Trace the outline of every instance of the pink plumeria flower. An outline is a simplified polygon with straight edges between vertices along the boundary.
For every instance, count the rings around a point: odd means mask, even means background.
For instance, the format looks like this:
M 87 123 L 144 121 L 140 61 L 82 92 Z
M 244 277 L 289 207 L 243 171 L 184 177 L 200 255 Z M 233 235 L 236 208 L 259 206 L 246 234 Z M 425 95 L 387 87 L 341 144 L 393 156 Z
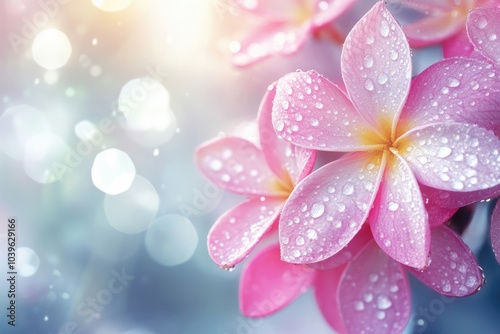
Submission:
M 412 47 L 423 47 L 443 43 L 443 51 L 446 57 L 462 55 L 467 55 L 472 51 L 472 47 L 468 42 L 465 28 L 465 24 L 468 12 L 473 8 L 478 7 L 487 6 L 500 3 L 498 0 L 423 0 L 419 1 L 411 0 L 398 0 L 399 3 L 422 13 L 422 17 L 416 21 L 403 26 L 404 31 Z
M 245 14 L 253 14 L 262 20 L 261 24 L 244 39 L 238 43 L 233 56 L 233 63 L 237 66 L 247 66 L 273 55 L 291 55 L 298 51 L 303 45 L 308 37 L 335 20 L 354 4 L 358 0 L 268 0 L 264 1 L 252 0 L 238 0 L 237 2 Z
M 416 78 L 411 85 L 411 64 L 410 49 L 402 30 L 383 3 L 379 1 L 355 26 L 347 37 L 341 57 L 342 73 L 348 96 L 315 71 L 290 73 L 279 80 L 273 107 L 273 124 L 280 136 L 296 145 L 318 150 L 352 152 L 322 167 L 303 180 L 293 191 L 282 212 L 279 225 L 282 260 L 294 263 L 308 263 L 321 261 L 333 255 L 346 246 L 366 221 L 370 224 L 375 240 L 382 249 L 396 260 L 411 267 L 424 268 L 427 264 L 431 239 L 428 213 L 419 184 L 455 192 L 468 192 L 490 188 L 500 184 L 500 141 L 490 129 L 499 123 L 491 122 L 489 110 L 500 103 L 500 76 L 491 65 L 480 60 L 466 59 L 448 59 L 433 65 Z
M 437 292 L 447 296 L 460 297 L 475 293 L 484 283 L 483 274 L 471 251 L 458 235 L 445 226 L 432 229 L 432 255 L 431 262 L 425 270 L 421 271 L 402 265 L 386 255 L 373 240 L 368 229 L 364 228 L 346 248 L 331 258 L 310 267 L 303 265 L 295 265 L 280 261 L 279 246 L 273 245 L 257 254 L 246 265 L 242 273 L 240 285 L 240 309 L 243 314 L 250 317 L 260 317 L 269 315 L 284 307 L 309 288 L 314 286 L 317 303 L 323 315 L 330 325 L 339 333 L 402 333 L 409 320 L 411 311 L 411 294 L 406 271 L 411 273 Z
M 208 235 L 208 242 L 209 254 L 218 265 L 224 268 L 231 268 L 244 259 L 256 245 L 271 228 L 279 215 L 284 204 L 295 185 L 303 178 L 311 172 L 315 162 L 315 152 L 295 146 L 279 138 L 272 127 L 271 118 L 272 103 L 275 93 L 275 88 L 273 84 L 265 95 L 260 107 L 258 120 L 261 149 L 245 139 L 234 137 L 227 137 L 219 138 L 204 144 L 197 149 L 195 156 L 199 168 L 206 177 L 220 187 L 238 194 L 248 195 L 248 199 L 244 202 L 225 213 L 217 220 Z

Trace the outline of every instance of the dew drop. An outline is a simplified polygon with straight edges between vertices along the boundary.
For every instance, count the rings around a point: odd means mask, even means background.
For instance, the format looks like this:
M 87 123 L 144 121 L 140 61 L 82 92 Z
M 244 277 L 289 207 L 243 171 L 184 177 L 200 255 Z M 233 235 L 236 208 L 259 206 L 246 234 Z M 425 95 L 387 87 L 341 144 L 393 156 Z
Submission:
M 298 236 L 296 239 L 296 245 L 301 246 L 305 244 L 305 240 L 302 236 Z
M 384 73 L 383 73 L 379 75 L 378 79 L 378 83 L 382 85 L 384 85 L 388 80 L 388 76 Z
M 307 237 L 312 240 L 316 240 L 318 236 L 317 237 L 317 233 L 316 230 L 312 229 L 308 229 L 306 233 Z
M 384 20 L 384 21 L 381 22 L 381 27 L 380 32 L 381 36 L 386 37 L 390 34 L 389 33 L 390 30 L 388 22 Z
M 368 79 L 366 80 L 364 85 L 366 90 L 369 91 L 373 91 L 374 89 L 374 85 L 372 80 L 370 79 Z
M 444 147 L 440 147 L 437 153 L 437 157 L 440 158 L 444 158 L 448 157 L 451 153 L 452 151 L 450 147 L 442 146 Z
M 390 202 L 388 206 L 389 211 L 393 211 L 394 212 L 398 210 L 399 206 L 399 204 L 395 202 Z
M 317 103 L 316 101 L 315 107 L 318 109 L 322 109 L 323 107 L 323 103 L 322 103 L 318 101 Z
M 354 192 L 354 188 L 353 184 L 349 183 L 346 183 L 343 187 L 343 191 L 342 191 L 344 195 L 348 196 L 353 194 Z
M 311 119 L 310 124 L 313 126 L 317 126 L 319 125 L 319 121 L 316 119 Z
M 373 44 L 375 39 L 374 40 L 374 36 L 372 35 L 368 35 L 366 38 L 366 43 L 369 45 Z
M 354 305 L 355 310 L 359 311 L 363 311 L 365 308 L 365 306 L 363 302 L 361 301 L 356 301 L 355 300 Z
M 365 293 L 363 296 L 364 301 L 368 303 L 370 303 L 373 299 L 373 294 L 371 293 Z
M 457 78 L 451 77 L 449 78 L 448 79 L 448 87 L 454 88 L 459 86 L 460 85 L 460 81 Z
M 321 203 L 314 203 L 311 209 L 310 214 L 312 218 L 317 218 L 324 214 L 325 209 L 324 205 Z
M 289 106 L 289 102 L 287 100 L 283 99 L 281 102 L 281 106 L 284 110 L 288 110 Z
M 327 189 L 327 192 L 331 194 L 333 194 L 335 192 L 335 188 L 333 186 L 329 186 Z
M 303 118 L 302 114 L 298 113 L 296 114 L 295 115 L 295 120 L 297 121 L 301 121 Z
M 399 55 L 399 53 L 395 50 L 391 50 L 390 53 L 390 58 L 394 61 L 398 59 Z
M 385 319 L 386 315 L 385 311 L 378 311 L 376 315 L 377 319 L 381 320 Z
M 487 18 L 483 16 L 482 16 L 478 18 L 476 22 L 476 26 L 480 29 L 484 29 L 487 26 L 488 22 Z
M 378 274 L 374 273 L 372 274 L 370 274 L 369 277 L 369 281 L 373 283 L 377 282 L 379 277 Z
M 289 242 L 289 238 L 285 236 L 282 236 L 281 239 L 281 243 L 285 245 L 287 245 Z
M 278 131 L 282 131 L 284 128 L 284 122 L 280 120 L 276 123 L 276 130 Z
M 342 222 L 340 220 L 336 220 L 332 222 L 332 225 L 336 228 L 341 228 L 342 226 Z
M 464 184 L 460 181 L 454 181 L 451 183 L 451 187 L 456 190 L 462 190 L 464 188 Z
M 490 34 L 488 37 L 489 41 L 493 42 L 494 41 L 497 39 L 497 35 L 494 33 Z
M 391 301 L 388 297 L 384 295 L 380 295 L 377 299 L 377 306 L 380 310 L 384 310 L 389 308 L 392 306 L 392 302 Z
M 210 161 L 209 166 L 213 171 L 219 171 L 221 170 L 223 166 L 221 161 L 217 159 L 214 159 Z
M 364 64 L 366 68 L 371 68 L 373 65 L 374 61 L 372 56 L 371 55 L 367 55 L 364 59 Z

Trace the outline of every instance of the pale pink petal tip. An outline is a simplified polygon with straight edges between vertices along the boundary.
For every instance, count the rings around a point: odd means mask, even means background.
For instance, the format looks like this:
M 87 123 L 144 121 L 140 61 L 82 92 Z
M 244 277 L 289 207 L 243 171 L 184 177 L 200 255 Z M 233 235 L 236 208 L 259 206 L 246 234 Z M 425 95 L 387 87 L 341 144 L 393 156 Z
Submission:
M 409 321 L 411 309 L 411 297 L 407 276 L 402 265 L 388 257 L 375 243 L 371 242 L 366 247 L 347 267 L 341 280 L 338 290 L 338 301 L 343 320 L 348 333 L 361 333 L 365 332 L 378 333 L 402 333 Z
M 471 41 L 479 52 L 485 57 L 495 63 L 500 64 L 500 23 L 498 19 L 500 15 L 500 8 L 490 7 L 485 7 L 476 9 L 470 12 L 467 21 L 467 30 Z
M 500 200 L 499 200 L 496 205 L 492 215 L 491 222 L 491 229 L 490 231 L 491 241 L 494 253 L 497 260 L 500 264 Z
M 254 198 L 240 204 L 230 210 L 220 217 L 212 227 L 208 236 L 208 246 L 209 254 L 215 263 L 217 263 L 221 268 L 229 269 L 233 267 L 244 259 L 262 238 L 271 227 L 276 220 L 282 207 L 283 203 L 283 199 L 267 198 Z
M 252 143 L 244 139 L 235 137 L 224 137 L 217 138 L 201 145 L 195 152 L 195 160 L 200 170 L 205 176 L 219 187 L 239 194 L 256 195 L 267 195 L 276 196 L 277 190 L 278 179 L 270 169 L 267 164 L 266 160 L 262 151 Z
M 251 317 L 262 317 L 273 313 L 284 307 L 292 301 L 299 295 L 305 292 L 312 283 L 315 276 L 315 271 L 309 267 L 292 265 L 281 261 L 279 255 L 279 245 L 274 245 L 265 249 L 256 255 L 245 267 L 242 274 L 239 291 L 241 312 L 246 316 Z
M 414 275 L 439 293 L 449 296 L 460 297 L 469 295 L 478 291 L 484 283 L 484 278 L 483 273 L 471 251 L 458 235 L 445 226 L 440 226 L 432 229 L 432 238 L 430 262 L 427 268 L 421 271 L 410 269 Z

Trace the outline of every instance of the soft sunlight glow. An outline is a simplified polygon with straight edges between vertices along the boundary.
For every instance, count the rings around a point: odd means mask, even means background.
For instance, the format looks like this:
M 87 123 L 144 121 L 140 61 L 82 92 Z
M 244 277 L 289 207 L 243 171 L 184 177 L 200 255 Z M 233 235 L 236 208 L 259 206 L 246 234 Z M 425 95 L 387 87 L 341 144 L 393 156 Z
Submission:
M 19 247 L 17 250 L 18 266 L 17 264 L 18 271 L 20 276 L 25 277 L 33 276 L 38 270 L 40 264 L 40 260 L 38 256 L 34 250 L 30 248 L 26 247 Z
M 92 0 L 92 4 L 96 7 L 103 11 L 110 12 L 114 12 L 121 11 L 129 7 L 133 1 L 134 0 Z

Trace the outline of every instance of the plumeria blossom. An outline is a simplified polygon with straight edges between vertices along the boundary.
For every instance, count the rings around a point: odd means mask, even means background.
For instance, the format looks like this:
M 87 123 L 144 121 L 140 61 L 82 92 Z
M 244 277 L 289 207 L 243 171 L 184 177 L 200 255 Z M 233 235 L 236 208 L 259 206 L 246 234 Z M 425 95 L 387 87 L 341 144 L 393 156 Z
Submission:
M 499 0 L 424 0 L 420 1 L 408 0 L 399 0 L 398 3 L 422 13 L 421 17 L 415 21 L 403 26 L 404 31 L 412 47 L 423 47 L 443 43 L 443 50 L 446 57 L 461 55 L 468 55 L 472 50 L 472 46 L 468 42 L 465 28 L 465 24 L 468 12 L 475 7 L 489 6 L 495 4 L 500 4 Z
M 475 49 L 483 56 L 498 66 L 500 66 L 500 23 L 498 19 L 500 15 L 500 8 L 490 7 L 476 9 L 470 12 L 467 21 L 467 30 L 470 40 L 474 46 Z
M 218 265 L 224 268 L 231 268 L 241 261 L 256 245 L 271 228 L 279 215 L 283 206 L 294 186 L 312 170 L 315 160 L 315 152 L 310 150 L 297 147 L 283 140 L 277 136 L 272 127 L 271 120 L 272 101 L 275 94 L 275 87 L 273 84 L 265 95 L 260 107 L 258 120 L 261 149 L 245 139 L 234 137 L 225 137 L 216 139 L 202 145 L 196 151 L 195 158 L 202 173 L 210 180 L 220 187 L 238 194 L 248 195 L 248 199 L 244 202 L 231 209 L 220 217 L 209 232 L 208 239 L 209 254 Z
M 261 25 L 247 35 L 242 41 L 238 42 L 237 46 L 234 50 L 233 63 L 237 66 L 245 66 L 250 65 L 269 56 L 278 54 L 283 55 L 290 55 L 296 52 L 304 44 L 308 37 L 335 20 L 354 4 L 358 0 L 256 0 L 238 0 L 237 3 L 244 13 L 254 15 L 262 21 Z
M 370 225 L 376 242 L 382 250 L 401 263 L 416 268 L 427 267 L 431 239 L 429 219 L 420 185 L 453 192 L 470 192 L 487 189 L 500 184 L 500 141 L 491 130 L 499 123 L 492 121 L 490 111 L 498 109 L 500 84 L 498 72 L 489 64 L 480 60 L 451 58 L 435 64 L 411 81 L 411 63 L 410 48 L 401 28 L 382 2 L 378 2 L 355 26 L 347 37 L 341 56 L 341 65 L 347 96 L 336 86 L 314 71 L 289 73 L 278 81 L 273 107 L 273 124 L 279 135 L 296 145 L 319 150 L 351 152 L 315 171 L 294 189 L 281 214 L 279 230 L 282 260 L 294 263 L 308 263 L 321 261 L 334 255 L 348 244 L 367 221 Z
M 309 288 L 314 286 L 316 300 L 325 319 L 339 333 L 402 333 L 409 320 L 411 311 L 411 294 L 407 274 L 407 270 L 437 292 L 447 296 L 460 297 L 475 293 L 484 283 L 483 274 L 471 251 L 458 235 L 445 226 L 433 228 L 431 234 L 432 240 L 430 264 L 425 270 L 421 271 L 402 265 L 385 254 L 374 241 L 368 228 L 363 228 L 348 246 L 331 258 L 311 266 L 290 264 L 280 260 L 279 245 L 273 245 L 256 254 L 244 267 L 240 284 L 240 307 L 243 314 L 250 317 L 260 317 L 269 315 L 284 307 Z

